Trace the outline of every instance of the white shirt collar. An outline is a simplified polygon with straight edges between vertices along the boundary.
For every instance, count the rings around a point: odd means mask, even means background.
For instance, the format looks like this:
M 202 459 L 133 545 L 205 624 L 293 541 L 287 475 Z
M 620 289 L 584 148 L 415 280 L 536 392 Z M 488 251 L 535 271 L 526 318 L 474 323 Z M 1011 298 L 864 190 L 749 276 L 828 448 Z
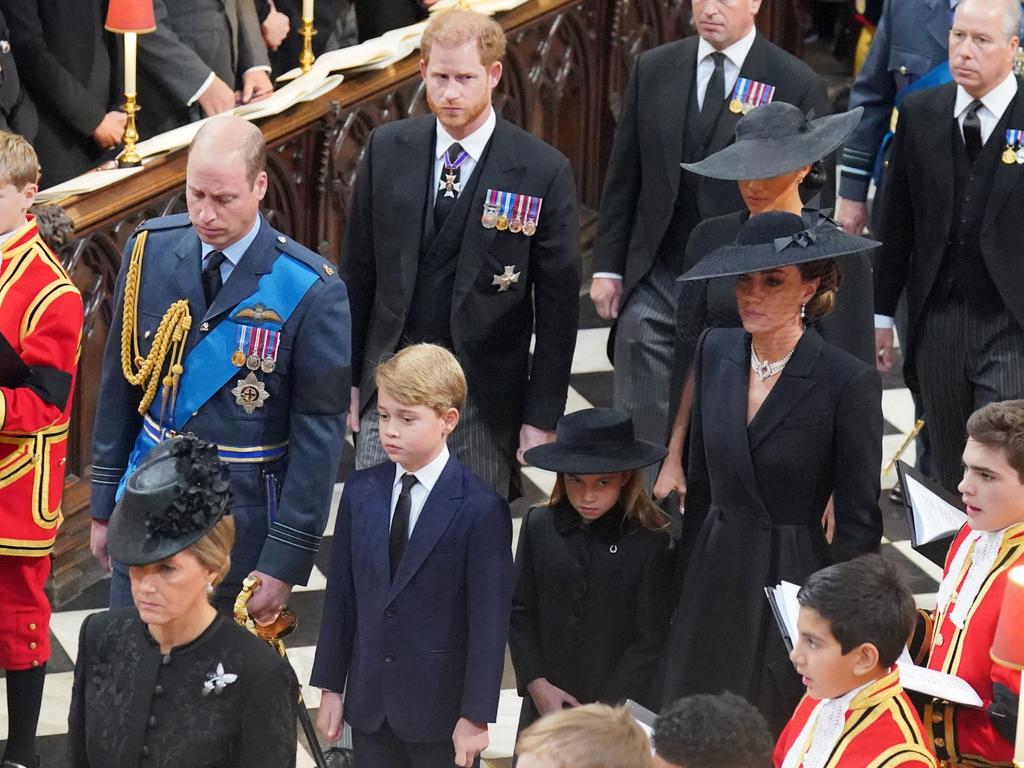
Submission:
M 1016 76 L 1011 71 L 1008 76 L 980 99 L 985 109 L 999 119 L 1013 100 L 1018 88 Z M 975 99 L 961 86 L 957 85 L 956 101 L 954 108 L 954 117 L 958 119 Z
M 742 38 L 721 51 L 737 68 L 741 68 L 756 38 L 756 27 L 752 27 L 750 31 Z M 701 37 L 698 44 L 697 59 L 698 64 L 717 50 L 708 42 Z
M 446 443 L 437 457 L 419 470 L 411 473 L 399 463 L 395 465 L 395 479 L 392 487 L 397 487 L 400 483 L 402 476 L 406 474 L 414 474 L 419 484 L 423 486 L 428 494 L 432 491 L 447 463 L 450 455 Z
M 220 250 L 232 265 L 236 266 L 246 251 L 255 239 L 259 231 L 262 221 L 261 215 L 257 215 L 255 222 L 250 230 L 240 239 L 234 243 Z M 212 245 L 201 241 L 202 250 L 201 255 L 204 260 L 209 253 L 217 249 Z
M 19 231 L 27 223 L 28 219 L 26 218 L 23 222 L 13 229 L 8 232 L 0 234 L 0 248 L 9 241 L 13 235 Z
M 437 121 L 435 153 L 435 158 L 440 159 L 452 143 L 458 142 L 475 162 L 479 161 L 496 125 L 496 116 L 493 107 L 489 107 L 489 114 L 483 125 L 461 140 L 454 139 L 444 128 L 441 123 Z

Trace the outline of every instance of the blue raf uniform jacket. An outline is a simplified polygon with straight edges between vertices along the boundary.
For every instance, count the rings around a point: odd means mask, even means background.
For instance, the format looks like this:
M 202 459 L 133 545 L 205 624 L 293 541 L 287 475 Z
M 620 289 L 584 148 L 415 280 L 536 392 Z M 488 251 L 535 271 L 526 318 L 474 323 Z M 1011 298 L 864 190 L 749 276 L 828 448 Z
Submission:
M 513 582 L 510 514 L 507 502 L 483 484 L 452 455 L 426 500 L 392 582 L 389 570 L 389 533 L 395 464 L 388 462 L 351 474 L 345 485 L 335 526 L 324 608 L 311 685 L 345 694 L 345 720 L 360 731 L 375 733 L 385 721 L 400 739 L 413 742 L 449 742 L 459 717 L 490 723 L 496 718 L 509 622 Z
M 143 392 L 124 378 L 121 363 L 121 339 L 126 272 L 138 232 L 148 231 L 137 303 L 137 321 L 140 355 L 147 355 L 162 317 L 176 300 L 187 299 L 193 322 L 185 346 L 184 368 L 189 375 L 189 352 L 233 312 L 236 306 L 256 292 L 258 281 L 273 269 L 277 259 L 290 257 L 317 276 L 282 327 L 274 371 L 256 373 L 270 397 L 248 414 L 231 391 L 250 371 L 243 365 L 176 429 L 225 446 L 242 447 L 276 446 L 287 441 L 287 453 L 271 462 L 238 461 L 229 463 L 236 538 L 228 584 L 236 583 L 254 568 L 292 584 L 306 584 L 327 518 L 342 447 L 350 387 L 350 316 L 346 286 L 326 260 L 275 230 L 263 219 L 256 237 L 221 288 L 211 307 L 207 307 L 201 281 L 201 244 L 185 213 L 146 221 L 127 244 L 117 284 L 112 321 L 105 352 L 93 441 L 91 516 L 106 521 L 115 507 L 115 493 L 144 420 L 137 410 Z M 148 412 L 159 414 L 160 394 Z M 259 319 L 247 321 L 258 329 Z
M 864 106 L 864 113 L 859 123 L 844 145 L 840 171 L 839 196 L 849 200 L 864 201 L 884 138 L 888 132 L 894 103 L 899 93 L 947 59 L 950 24 L 950 0 L 886 0 L 869 53 L 850 93 L 849 108 Z

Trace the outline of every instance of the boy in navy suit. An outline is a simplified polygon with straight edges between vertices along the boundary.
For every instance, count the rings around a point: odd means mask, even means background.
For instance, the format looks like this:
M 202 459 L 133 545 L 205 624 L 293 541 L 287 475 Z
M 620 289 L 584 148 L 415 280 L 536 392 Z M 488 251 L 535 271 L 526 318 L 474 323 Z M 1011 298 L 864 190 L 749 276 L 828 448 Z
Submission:
M 407 347 L 375 370 L 380 439 L 390 461 L 350 475 L 338 509 L 322 624 L 310 683 L 324 690 L 316 725 L 328 740 L 338 739 L 344 720 L 352 726 L 355 759 L 359 765 L 395 768 L 433 768 L 476 765 L 488 743 L 487 724 L 496 717 L 512 593 L 511 522 L 508 504 L 449 455 L 446 441 L 458 423 L 468 387 L 456 357 L 440 346 L 421 344 Z

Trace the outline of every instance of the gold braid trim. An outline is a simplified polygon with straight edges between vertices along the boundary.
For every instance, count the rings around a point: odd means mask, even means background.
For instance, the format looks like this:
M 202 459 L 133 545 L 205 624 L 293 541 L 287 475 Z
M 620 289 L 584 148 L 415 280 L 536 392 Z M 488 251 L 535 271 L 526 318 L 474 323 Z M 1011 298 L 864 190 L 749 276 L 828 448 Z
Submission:
M 163 387 L 160 419 L 162 424 L 166 412 L 168 393 L 170 392 L 172 410 L 177 391 L 178 382 L 184 370 L 182 363 L 186 338 L 191 327 L 191 318 L 187 300 L 180 300 L 173 303 L 162 318 L 157 330 L 148 356 L 144 358 L 140 355 L 137 322 L 139 285 L 144 253 L 148 232 L 143 231 L 138 234 L 131 253 L 129 266 L 125 282 L 121 336 L 121 362 L 123 374 L 128 382 L 143 389 L 143 396 L 138 408 L 139 414 L 145 414 L 155 398 L 157 388 L 161 381 L 160 374 L 170 352 L 171 359 L 167 375 L 162 379 Z

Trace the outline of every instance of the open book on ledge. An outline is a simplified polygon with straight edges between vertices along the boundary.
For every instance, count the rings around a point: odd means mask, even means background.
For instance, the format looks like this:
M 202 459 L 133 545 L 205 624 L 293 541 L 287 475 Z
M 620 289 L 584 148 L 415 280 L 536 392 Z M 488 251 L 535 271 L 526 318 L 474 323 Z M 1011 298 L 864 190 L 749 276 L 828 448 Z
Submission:
M 902 461 L 896 463 L 904 492 L 904 505 L 911 534 L 911 545 L 916 548 L 931 542 L 953 537 L 968 520 L 967 516 L 964 512 L 959 498 Z
M 938 671 L 914 665 L 906 649 L 896 663 L 900 671 L 901 684 L 903 688 L 957 704 L 980 708 L 984 706 L 983 701 L 971 685 L 961 678 Z M 783 580 L 777 587 L 766 587 L 765 591 L 780 631 L 790 652 L 799 637 L 797 622 L 800 607 L 797 598 L 799 587 Z
M 279 114 L 297 104 L 314 100 L 334 89 L 343 81 L 343 75 L 311 70 L 310 72 L 277 89 L 264 100 L 238 106 L 226 114 L 254 121 Z M 36 201 L 52 203 L 78 195 L 91 193 L 120 181 L 143 170 L 142 166 L 103 169 L 91 171 L 39 192 L 36 197 Z M 144 164 L 148 160 L 188 146 L 199 130 L 210 118 L 204 119 L 181 126 L 139 142 L 135 147 Z

